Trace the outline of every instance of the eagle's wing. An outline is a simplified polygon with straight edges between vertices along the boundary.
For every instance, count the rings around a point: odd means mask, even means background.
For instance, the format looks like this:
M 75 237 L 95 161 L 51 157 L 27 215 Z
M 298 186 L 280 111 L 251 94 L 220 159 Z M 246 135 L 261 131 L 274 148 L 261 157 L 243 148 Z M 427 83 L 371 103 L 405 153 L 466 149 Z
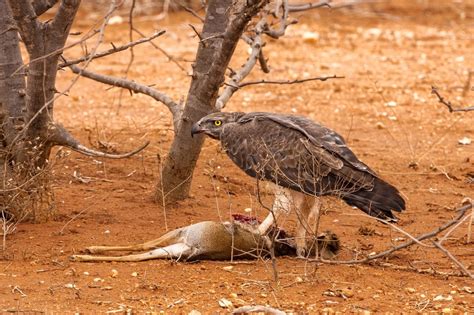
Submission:
M 235 123 L 225 126 L 221 135 L 221 141 L 224 148 L 231 159 L 249 175 L 274 182 L 281 186 L 316 196 L 323 195 L 338 195 L 348 203 L 374 216 L 385 219 L 395 219 L 390 210 L 401 211 L 404 207 L 404 202 L 394 187 L 381 180 L 364 163 L 360 162 L 345 144 L 341 136 L 332 131 L 309 120 L 301 117 L 262 113 L 254 113 L 245 115 Z

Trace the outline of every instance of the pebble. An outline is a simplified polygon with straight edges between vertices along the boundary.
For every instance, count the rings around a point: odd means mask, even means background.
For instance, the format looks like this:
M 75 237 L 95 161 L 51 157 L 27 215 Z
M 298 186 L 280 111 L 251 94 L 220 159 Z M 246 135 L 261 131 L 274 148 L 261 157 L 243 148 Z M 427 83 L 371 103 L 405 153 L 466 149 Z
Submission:
M 201 315 L 201 312 L 197 310 L 192 310 L 187 314 L 190 315 Z
M 231 293 L 228 295 L 232 298 L 237 298 L 238 296 L 238 294 L 236 293 Z
M 111 276 L 112 278 L 116 278 L 118 275 L 118 271 L 116 269 L 112 269 L 111 272 Z
M 233 305 L 231 301 L 227 299 L 223 298 L 218 301 L 219 306 L 223 308 L 229 308 L 233 307 Z
M 230 271 L 235 267 L 231 266 L 226 266 L 222 268 L 222 269 L 226 271 Z
M 137 277 L 138 276 L 138 272 L 134 272 L 130 275 L 133 277 Z
M 408 293 L 415 293 L 416 291 L 416 289 L 414 288 L 409 287 L 405 289 Z
M 82 275 L 89 276 L 90 274 L 90 273 L 86 271 L 82 273 L 84 274 Z
M 454 298 L 450 295 L 447 295 L 446 297 L 442 295 L 438 295 L 433 298 L 433 301 L 452 301 L 453 299 Z
M 461 288 L 461 290 L 468 293 L 473 294 L 474 292 L 471 287 L 465 286 Z

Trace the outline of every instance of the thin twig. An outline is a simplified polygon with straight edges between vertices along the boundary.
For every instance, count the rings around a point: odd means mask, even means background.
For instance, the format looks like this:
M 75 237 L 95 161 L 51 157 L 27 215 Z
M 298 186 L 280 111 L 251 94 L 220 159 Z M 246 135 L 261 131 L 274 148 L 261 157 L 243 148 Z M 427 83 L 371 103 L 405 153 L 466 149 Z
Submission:
M 473 279 L 474 279 L 474 275 L 455 257 L 444 247 L 439 243 L 441 242 L 437 242 L 433 240 L 432 243 L 449 258 L 468 276 Z
M 239 88 L 245 87 L 250 85 L 263 84 L 276 84 L 285 85 L 296 84 L 311 81 L 325 81 L 329 79 L 343 79 L 346 77 L 342 76 L 332 75 L 334 76 L 314 77 L 304 79 L 286 80 L 265 80 L 265 79 L 254 81 L 250 81 L 244 82 L 239 84 Z
M 156 32 L 150 36 L 139 39 L 135 41 L 130 42 L 124 45 L 117 47 L 114 46 L 113 48 L 102 52 L 99 52 L 91 56 L 91 54 L 73 60 L 69 60 L 58 65 L 58 68 L 63 68 L 80 63 L 87 60 L 91 60 L 107 56 L 133 47 L 140 44 L 148 42 L 162 35 L 167 31 L 161 30 Z
M 173 62 L 178 68 L 187 74 L 188 74 L 187 70 L 182 66 L 177 61 L 173 56 L 168 53 L 163 49 L 159 46 L 154 43 L 155 42 L 150 41 L 149 42 L 154 48 L 158 50 L 167 57 L 169 61 Z M 134 31 L 144 38 L 145 35 L 140 30 L 136 29 L 134 29 Z
M 197 18 L 203 23 L 205 22 L 204 18 L 200 16 L 197 12 L 185 5 L 178 1 L 177 4 L 192 15 Z
M 332 264 L 356 264 L 365 263 L 378 258 L 385 257 L 396 251 L 401 249 L 406 248 L 423 240 L 432 238 L 436 236 L 440 233 L 444 231 L 458 222 L 463 218 L 467 211 L 473 207 L 473 204 L 468 204 L 456 209 L 459 213 L 456 217 L 443 225 L 429 232 L 416 237 L 416 241 L 412 239 L 404 243 L 373 255 L 370 255 L 362 259 L 357 259 L 340 261 L 334 260 L 334 261 L 322 259 L 323 258 L 315 259 L 310 260 L 312 261 L 321 261 L 325 263 Z
M 432 86 L 432 88 L 431 92 L 437 96 L 439 102 L 445 105 L 448 109 L 450 113 L 455 112 L 463 112 L 474 111 L 474 106 L 467 107 L 463 108 L 454 108 L 451 102 L 442 97 L 435 86 Z
M 297 12 L 309 10 L 318 8 L 325 7 L 331 8 L 330 1 L 316 1 L 318 2 L 302 4 L 290 5 L 288 7 L 289 12 Z

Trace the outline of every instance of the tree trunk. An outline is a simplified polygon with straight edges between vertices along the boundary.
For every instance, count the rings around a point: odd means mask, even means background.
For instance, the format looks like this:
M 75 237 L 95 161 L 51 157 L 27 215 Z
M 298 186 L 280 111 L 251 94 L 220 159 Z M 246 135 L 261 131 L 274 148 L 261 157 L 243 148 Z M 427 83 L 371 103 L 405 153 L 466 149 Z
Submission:
M 191 136 L 191 130 L 192 124 L 211 112 L 216 111 L 215 104 L 220 86 L 224 81 L 224 75 L 239 40 L 250 19 L 268 2 L 259 0 L 250 1 L 210 0 L 208 4 L 207 12 L 196 58 L 196 62 L 193 66 L 193 76 L 186 103 L 173 143 L 163 166 L 160 183 L 157 188 L 156 195 L 157 199 L 163 202 L 171 202 L 188 197 L 193 173 L 203 142 L 203 136 L 199 135 L 193 138 Z
M 37 19 L 37 14 L 42 13 L 56 1 L 43 1 L 45 5 L 39 6 L 38 13 L 29 0 L 0 0 L 0 116 L 1 122 L 0 141 L 1 182 L 0 187 L 0 211 L 5 210 L 20 219 L 26 216 L 25 210 L 35 218 L 35 211 L 44 207 L 50 209 L 49 175 L 47 170 L 49 154 L 54 143 L 49 139 L 58 132 L 53 120 L 53 102 L 58 59 L 61 53 L 80 2 L 79 0 L 63 0 L 53 20 L 45 23 L 41 22 Z M 26 67 L 23 63 L 19 46 L 19 37 L 20 33 L 29 55 L 30 64 Z M 24 69 L 28 69 L 26 83 Z
M 13 203 L 14 195 L 11 190 L 16 184 L 13 179 L 13 166 L 11 162 L 19 151 L 21 144 L 21 139 L 17 136 L 24 126 L 24 114 L 26 111 L 26 103 L 25 98 L 26 88 L 24 76 L 24 71 L 18 71 L 23 64 L 19 44 L 19 40 L 15 22 L 12 17 L 10 9 L 5 0 L 0 0 L 0 44 L 0 127 L 0 174 L 1 178 L 0 189 L 0 213 Z

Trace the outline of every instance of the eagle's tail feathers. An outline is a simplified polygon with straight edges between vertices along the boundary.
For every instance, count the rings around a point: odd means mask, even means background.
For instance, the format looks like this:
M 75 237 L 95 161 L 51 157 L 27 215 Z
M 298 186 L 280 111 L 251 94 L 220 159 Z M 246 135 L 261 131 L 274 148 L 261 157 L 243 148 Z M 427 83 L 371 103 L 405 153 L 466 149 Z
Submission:
M 389 221 L 390 222 L 396 222 L 397 220 L 392 211 L 400 212 L 405 210 L 405 202 L 396 188 L 380 179 L 376 178 L 374 184 L 373 190 L 361 190 L 342 196 L 343 200 L 350 205 L 356 207 L 374 217 Z

